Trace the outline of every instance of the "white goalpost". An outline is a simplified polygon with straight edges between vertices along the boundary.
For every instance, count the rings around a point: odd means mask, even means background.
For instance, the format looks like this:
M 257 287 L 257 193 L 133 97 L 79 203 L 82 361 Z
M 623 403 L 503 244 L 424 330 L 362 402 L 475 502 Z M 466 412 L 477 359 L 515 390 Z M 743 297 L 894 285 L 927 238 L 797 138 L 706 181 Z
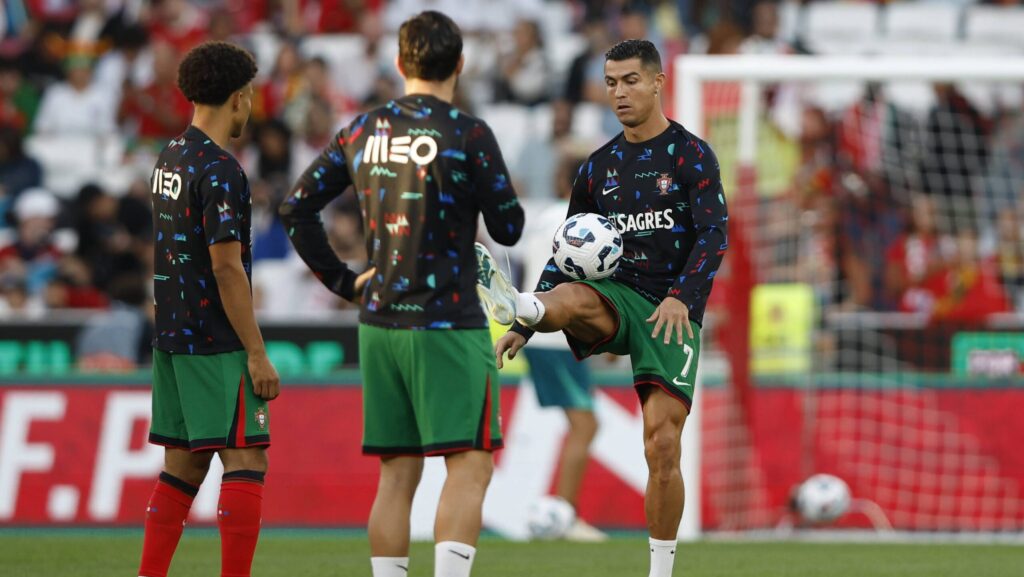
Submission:
M 1024 105 L 1024 56 L 682 56 L 673 62 L 674 119 L 708 142 L 718 155 L 730 208 L 730 253 L 716 287 L 750 309 L 738 317 L 735 300 L 709 313 L 710 355 L 729 359 L 726 371 L 703 368 L 702 382 L 725 382 L 700 388 L 684 434 L 682 454 L 687 500 L 679 538 L 698 539 L 704 531 L 768 531 L 794 521 L 785 496 L 792 486 L 816 472 L 834 473 L 849 482 L 854 497 L 903 536 L 1024 534 L 1024 476 L 983 427 L 993 417 L 984 399 L 1024 399 L 1024 379 L 1013 361 L 996 363 L 1016 347 L 1013 334 L 1024 334 L 1024 285 L 1005 264 L 1024 233 L 1024 163 Z M 853 512 L 839 527 L 870 530 L 868 519 Z

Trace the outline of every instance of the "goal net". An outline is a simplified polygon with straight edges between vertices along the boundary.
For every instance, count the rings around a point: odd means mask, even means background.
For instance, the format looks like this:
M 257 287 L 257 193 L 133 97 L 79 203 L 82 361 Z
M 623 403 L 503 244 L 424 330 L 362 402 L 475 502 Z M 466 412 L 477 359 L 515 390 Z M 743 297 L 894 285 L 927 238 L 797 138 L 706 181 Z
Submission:
M 1024 418 L 1024 235 L 1024 60 L 1016 58 L 855 58 L 776 56 L 680 57 L 675 67 L 675 116 L 690 130 L 705 138 L 717 153 L 730 205 L 730 250 L 716 286 L 704 335 L 726 370 L 705 369 L 693 426 L 700 432 L 683 461 L 699 459 L 700 488 L 688 487 L 688 506 L 695 506 L 703 531 L 751 531 L 803 525 L 789 507 L 795 486 L 815 473 L 833 474 L 848 483 L 854 505 L 837 527 L 923 532 L 1024 532 Z

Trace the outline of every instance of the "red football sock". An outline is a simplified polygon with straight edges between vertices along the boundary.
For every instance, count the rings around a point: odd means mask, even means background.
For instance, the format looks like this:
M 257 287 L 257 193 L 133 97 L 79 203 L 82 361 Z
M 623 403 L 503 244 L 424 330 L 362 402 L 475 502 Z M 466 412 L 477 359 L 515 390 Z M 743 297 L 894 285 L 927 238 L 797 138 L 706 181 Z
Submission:
M 222 577 L 250 577 L 251 566 L 260 531 L 264 473 L 244 470 L 225 473 L 222 480 L 218 513 L 222 550 Z
M 194 498 L 199 488 L 167 473 L 162 472 L 155 486 L 147 507 L 142 558 L 138 575 L 144 577 L 166 577 L 170 563 L 182 534 L 185 522 Z

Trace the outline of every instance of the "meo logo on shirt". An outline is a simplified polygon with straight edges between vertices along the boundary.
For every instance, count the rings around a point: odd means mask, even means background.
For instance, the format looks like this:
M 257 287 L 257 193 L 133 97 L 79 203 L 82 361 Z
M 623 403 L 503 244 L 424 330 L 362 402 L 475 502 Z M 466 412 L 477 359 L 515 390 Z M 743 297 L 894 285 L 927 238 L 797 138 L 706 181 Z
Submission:
M 179 198 L 182 186 L 182 179 L 180 174 L 167 171 L 158 168 L 154 170 L 152 181 L 152 193 L 170 197 L 175 200 Z
M 430 135 L 421 135 L 413 139 L 410 135 L 394 137 L 390 137 L 390 126 L 386 119 L 377 121 L 378 125 L 376 134 L 368 136 L 362 159 L 364 163 L 373 164 L 393 162 L 400 164 L 407 164 L 410 160 L 415 164 L 421 166 L 428 164 L 436 158 L 438 151 L 437 141 Z

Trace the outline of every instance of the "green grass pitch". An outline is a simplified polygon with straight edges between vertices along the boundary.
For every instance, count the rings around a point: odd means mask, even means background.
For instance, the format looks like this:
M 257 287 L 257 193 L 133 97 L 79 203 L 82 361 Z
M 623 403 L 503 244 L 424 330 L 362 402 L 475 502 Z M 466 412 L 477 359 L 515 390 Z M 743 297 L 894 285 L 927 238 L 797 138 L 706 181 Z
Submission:
M 1019 577 L 1024 574 L 1024 547 L 1008 545 L 944 545 L 705 542 L 681 545 L 674 575 L 689 577 L 789 577 L 804 576 L 853 577 L 880 576 Z M 88 577 L 135 576 L 141 545 L 141 531 L 20 531 L 8 529 L 0 533 L 0 575 L 7 577 L 63 576 Z M 478 577 L 545 576 L 618 577 L 647 576 L 648 555 L 643 536 L 617 538 L 607 543 L 591 545 L 556 542 L 522 544 L 487 538 L 481 541 L 473 574 Z M 254 564 L 253 577 L 369 577 L 368 545 L 364 536 L 325 531 L 268 531 L 262 536 Z M 219 540 L 214 530 L 187 531 L 172 565 L 169 577 L 214 576 L 219 575 Z M 410 577 L 431 577 L 433 567 L 433 549 L 431 544 L 419 543 L 412 545 Z

